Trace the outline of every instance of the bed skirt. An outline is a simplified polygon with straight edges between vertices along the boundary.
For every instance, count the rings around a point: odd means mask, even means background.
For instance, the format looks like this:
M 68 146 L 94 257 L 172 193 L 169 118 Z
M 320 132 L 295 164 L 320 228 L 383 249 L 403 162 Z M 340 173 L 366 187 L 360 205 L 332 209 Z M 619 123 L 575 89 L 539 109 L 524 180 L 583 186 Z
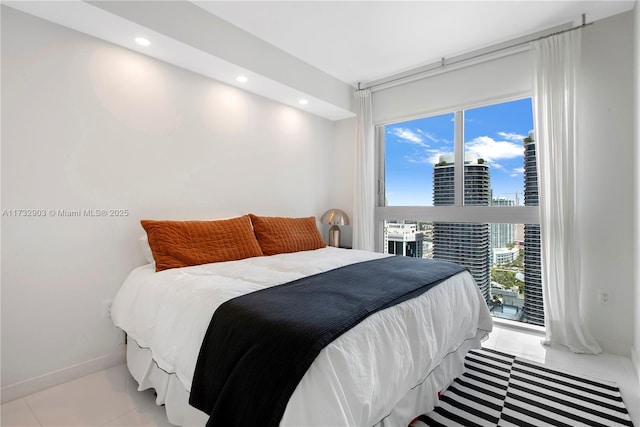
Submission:
M 203 427 L 210 416 L 189 405 L 189 392 L 175 374 L 166 372 L 159 368 L 153 359 L 151 351 L 147 348 L 140 347 L 135 340 L 129 337 L 127 341 L 127 364 L 129 371 L 138 384 L 138 391 L 152 388 L 157 392 L 156 404 L 165 405 L 168 421 L 176 426 L 189 427 Z M 406 425 L 418 415 L 429 412 L 438 404 L 438 391 L 444 391 L 449 384 L 464 371 L 464 359 L 468 350 L 481 347 L 481 343 L 487 336 L 486 331 L 479 331 L 475 337 L 464 341 L 455 352 L 449 353 L 434 370 L 427 374 L 425 380 L 409 391 L 395 406 L 390 414 L 377 423 L 375 427 L 392 427 Z M 286 424 L 286 414 L 281 426 Z

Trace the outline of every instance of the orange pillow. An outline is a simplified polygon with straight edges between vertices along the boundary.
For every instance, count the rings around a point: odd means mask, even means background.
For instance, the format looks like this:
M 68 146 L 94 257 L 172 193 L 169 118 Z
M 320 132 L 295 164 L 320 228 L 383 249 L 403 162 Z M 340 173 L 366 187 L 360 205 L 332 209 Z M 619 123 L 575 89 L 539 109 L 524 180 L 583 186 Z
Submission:
M 249 214 L 252 222 L 255 234 L 264 255 L 270 255 L 317 249 L 327 247 L 317 227 L 315 217 L 297 218 L 269 217 L 265 217 Z
M 156 271 L 174 268 L 198 265 L 208 263 L 237 260 L 257 256 L 262 256 L 262 252 L 253 232 L 250 218 L 246 215 L 241 217 L 223 220 L 207 221 L 174 221 L 142 220 L 141 224 L 147 233 L 148 239 L 156 265 Z

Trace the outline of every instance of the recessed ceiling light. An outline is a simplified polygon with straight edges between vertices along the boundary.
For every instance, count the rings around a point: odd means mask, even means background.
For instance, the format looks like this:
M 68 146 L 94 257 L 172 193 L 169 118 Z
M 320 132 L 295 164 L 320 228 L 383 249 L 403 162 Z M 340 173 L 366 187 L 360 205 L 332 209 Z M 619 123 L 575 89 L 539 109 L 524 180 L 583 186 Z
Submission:
M 246 83 L 248 80 L 249 79 L 245 76 L 239 75 L 241 76 L 236 77 L 236 81 L 240 82 L 241 83 Z
M 302 105 L 306 105 L 308 104 L 308 100 L 306 99 L 301 99 L 297 102 L 300 102 L 298 103 Z
M 135 40 L 136 43 L 142 46 L 148 46 L 150 45 L 150 41 L 148 39 L 141 37 L 136 37 Z

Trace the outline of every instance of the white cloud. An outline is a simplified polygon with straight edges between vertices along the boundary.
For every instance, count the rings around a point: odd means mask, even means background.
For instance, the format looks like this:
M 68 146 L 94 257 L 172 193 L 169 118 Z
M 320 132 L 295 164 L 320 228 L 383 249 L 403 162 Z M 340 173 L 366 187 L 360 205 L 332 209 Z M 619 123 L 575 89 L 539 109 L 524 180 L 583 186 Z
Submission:
M 405 156 L 405 160 L 410 163 L 417 163 L 434 165 L 440 162 L 440 156 L 447 154 L 452 154 L 450 153 L 439 150 L 431 149 L 429 150 L 425 150 L 424 154 L 412 156 Z
M 439 139 L 437 138 L 432 134 L 428 132 L 421 130 L 423 129 L 418 129 L 417 132 L 425 137 L 431 141 L 436 143 L 443 142 L 448 142 L 445 140 Z
M 513 172 L 509 175 L 512 177 L 516 177 L 521 176 L 524 174 L 525 169 L 523 168 L 515 168 L 511 171 Z
M 507 141 L 497 141 L 490 137 L 486 136 L 480 136 L 465 144 L 465 149 L 474 153 L 480 158 L 482 158 L 491 163 L 493 163 L 499 160 L 510 159 L 523 156 L 524 154 L 524 149 L 522 145 Z
M 408 128 L 398 127 L 393 127 L 386 132 L 399 138 L 405 142 L 421 146 L 422 147 L 429 148 L 429 142 L 440 144 L 451 144 L 450 140 L 439 138 L 435 135 L 429 132 L 419 129 L 414 131 Z
M 525 137 L 526 136 L 515 133 L 502 132 L 498 132 L 498 135 L 505 139 L 505 140 L 517 142 L 522 143 L 522 142 Z
M 418 145 L 425 147 L 429 147 L 424 141 L 422 137 L 411 130 L 407 128 L 395 127 L 390 129 L 389 133 L 405 141 L 406 142 Z

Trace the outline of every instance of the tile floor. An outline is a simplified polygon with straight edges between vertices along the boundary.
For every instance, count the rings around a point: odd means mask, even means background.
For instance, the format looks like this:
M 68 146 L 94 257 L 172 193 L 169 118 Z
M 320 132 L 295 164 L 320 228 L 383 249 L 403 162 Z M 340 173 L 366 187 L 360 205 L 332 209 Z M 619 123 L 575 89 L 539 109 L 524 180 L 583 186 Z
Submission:
M 119 365 L 2 405 L 0 409 L 0 425 L 4 427 L 19 426 L 169 426 L 164 409 L 155 405 L 153 391 L 138 392 L 136 383 L 130 376 L 125 365 Z M 640 426 L 640 386 L 630 359 L 610 354 L 592 355 L 576 355 L 563 348 L 549 347 L 540 345 L 541 335 L 531 332 L 523 332 L 496 325 L 488 341 L 483 344 L 487 347 L 527 358 L 544 364 L 552 368 L 617 382 L 634 424 Z

